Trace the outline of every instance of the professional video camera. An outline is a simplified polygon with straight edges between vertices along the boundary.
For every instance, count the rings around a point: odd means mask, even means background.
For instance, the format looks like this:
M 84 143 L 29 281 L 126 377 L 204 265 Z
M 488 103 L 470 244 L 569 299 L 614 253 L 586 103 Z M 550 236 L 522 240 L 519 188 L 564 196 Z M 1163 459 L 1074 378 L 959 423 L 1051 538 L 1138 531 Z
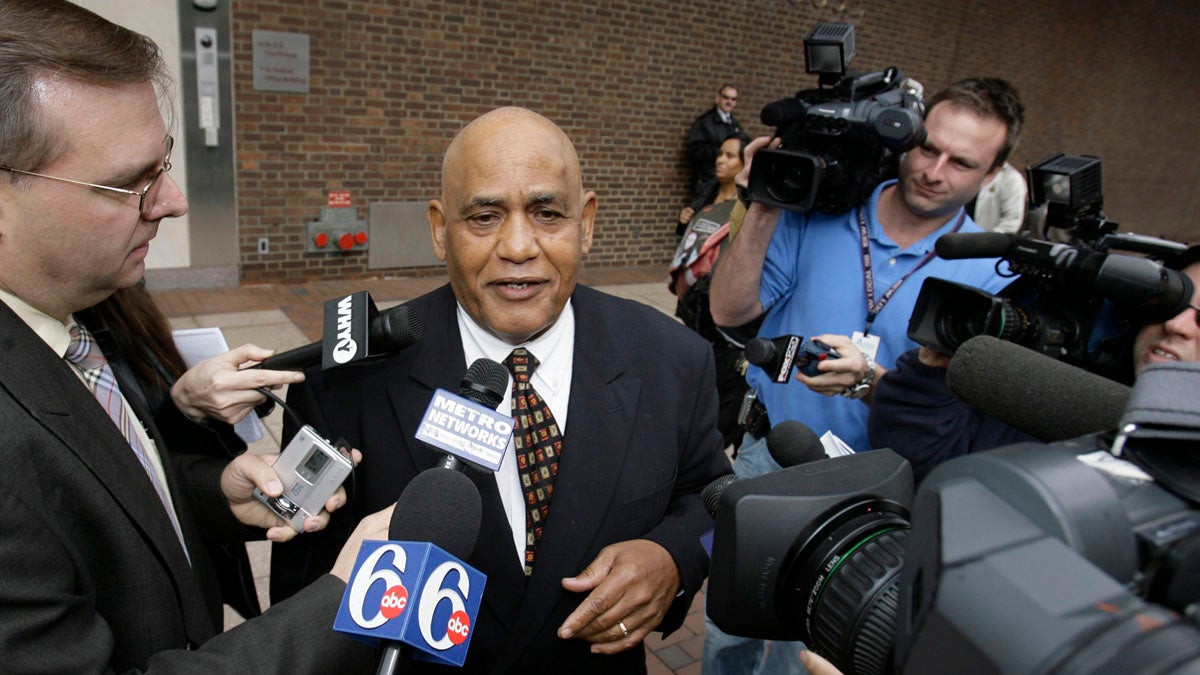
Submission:
M 1200 635 L 1194 610 L 1200 594 L 1200 466 L 1194 458 L 1200 445 L 1200 405 L 1196 396 L 1180 401 L 1179 388 L 1200 389 L 1200 363 L 1150 365 L 1139 380 L 1117 436 L 1099 434 L 1048 445 L 1026 443 L 961 457 L 939 466 L 926 478 L 914 500 L 908 464 L 888 449 L 808 463 L 759 477 L 732 481 L 715 502 L 716 525 L 707 599 L 708 614 L 719 628 L 733 635 L 780 640 L 802 640 L 849 675 L 892 673 L 1132 674 L 1200 672 Z
M 1028 169 L 1034 206 L 1049 201 L 1048 222 L 1073 229 L 1077 244 L 1055 243 L 1000 233 L 946 234 L 935 244 L 938 255 L 949 259 L 998 257 L 1008 262 L 1010 273 L 1023 275 L 996 295 L 942 279 L 926 278 L 914 307 L 907 335 L 917 343 L 951 355 L 964 341 L 977 335 L 989 335 L 1013 342 L 1119 382 L 1132 382 L 1131 355 L 1132 342 L 1142 324 L 1168 320 L 1188 307 L 1194 288 L 1188 276 L 1159 264 L 1187 250 L 1184 245 L 1155 238 L 1116 233 L 1117 224 L 1104 218 L 1100 190 L 1100 159 L 1091 156 L 1068 157 L 1059 154 Z M 1108 251 L 1118 251 L 1140 255 L 1112 255 Z
M 847 74 L 847 67 L 855 52 L 853 25 L 841 23 L 820 24 L 804 39 L 806 73 L 819 73 L 819 88 L 800 91 L 793 97 L 765 105 L 760 115 L 763 124 L 776 127 L 781 149 L 762 149 L 754 156 L 748 188 L 753 201 L 801 212 L 814 208 L 836 214 L 864 202 L 881 180 L 896 176 L 899 154 L 922 143 L 926 137 L 922 120 L 924 107 L 918 88 L 895 67 L 866 74 Z

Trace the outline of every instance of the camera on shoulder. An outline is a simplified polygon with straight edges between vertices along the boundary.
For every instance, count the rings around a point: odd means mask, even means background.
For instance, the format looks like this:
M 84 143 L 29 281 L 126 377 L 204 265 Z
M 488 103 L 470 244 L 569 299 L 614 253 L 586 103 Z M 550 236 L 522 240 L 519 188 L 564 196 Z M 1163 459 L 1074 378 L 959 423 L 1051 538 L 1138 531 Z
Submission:
M 838 214 L 864 202 L 879 183 L 898 174 L 898 155 L 924 142 L 923 103 L 919 87 L 895 67 L 864 74 L 848 73 L 848 66 L 855 53 L 854 26 L 843 23 L 820 24 L 804 38 L 806 72 L 819 74 L 819 88 L 798 91 L 795 96 L 766 105 L 759 115 L 764 124 L 775 127 L 782 146 L 777 149 L 763 149 L 754 155 L 749 182 L 750 199 L 766 205 L 802 212 L 812 209 Z

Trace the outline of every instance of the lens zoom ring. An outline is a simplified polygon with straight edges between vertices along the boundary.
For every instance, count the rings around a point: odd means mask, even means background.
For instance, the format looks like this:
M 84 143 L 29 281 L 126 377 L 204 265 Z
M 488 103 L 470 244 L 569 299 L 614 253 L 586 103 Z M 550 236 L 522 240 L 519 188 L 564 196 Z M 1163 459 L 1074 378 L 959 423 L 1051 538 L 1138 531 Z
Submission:
M 897 586 L 899 573 L 903 563 L 903 544 L 908 534 L 908 530 L 894 530 L 880 535 L 853 551 L 837 570 L 825 588 L 813 618 L 813 644 L 818 652 L 831 656 L 839 667 L 861 675 L 884 672 L 894 639 L 898 603 Z

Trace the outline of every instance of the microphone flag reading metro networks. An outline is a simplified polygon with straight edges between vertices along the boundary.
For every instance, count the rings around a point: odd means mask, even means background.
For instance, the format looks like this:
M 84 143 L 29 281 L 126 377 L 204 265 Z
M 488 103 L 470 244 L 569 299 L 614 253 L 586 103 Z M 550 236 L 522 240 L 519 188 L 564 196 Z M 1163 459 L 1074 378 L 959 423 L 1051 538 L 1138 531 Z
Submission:
M 505 367 L 489 359 L 481 358 L 472 363 L 465 376 L 459 396 L 441 388 L 435 391 L 418 428 L 415 438 L 442 450 L 465 463 L 480 470 L 494 472 L 499 469 L 513 432 L 513 418 L 481 402 L 499 405 L 508 382 L 508 373 Z

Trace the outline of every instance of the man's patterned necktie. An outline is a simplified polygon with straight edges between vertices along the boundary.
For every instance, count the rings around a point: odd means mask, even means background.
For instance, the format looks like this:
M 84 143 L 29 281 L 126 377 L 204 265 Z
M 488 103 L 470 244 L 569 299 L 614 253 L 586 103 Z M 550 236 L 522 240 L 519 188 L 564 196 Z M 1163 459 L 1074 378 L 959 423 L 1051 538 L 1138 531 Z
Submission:
M 526 531 L 525 574 L 531 574 L 536 550 L 543 533 L 553 492 L 553 483 L 558 470 L 563 440 L 559 427 L 549 408 L 532 386 L 530 379 L 539 362 L 527 349 L 517 347 L 504 361 L 514 379 L 512 393 L 512 414 L 515 420 L 513 439 L 518 469 L 526 506 Z
M 138 423 L 124 402 L 111 368 L 89 331 L 78 324 L 72 323 L 69 328 L 71 340 L 64 358 L 80 372 L 85 382 L 107 414 L 126 439 L 159 496 L 187 556 L 187 549 L 175 511 L 157 472 L 132 425 Z

